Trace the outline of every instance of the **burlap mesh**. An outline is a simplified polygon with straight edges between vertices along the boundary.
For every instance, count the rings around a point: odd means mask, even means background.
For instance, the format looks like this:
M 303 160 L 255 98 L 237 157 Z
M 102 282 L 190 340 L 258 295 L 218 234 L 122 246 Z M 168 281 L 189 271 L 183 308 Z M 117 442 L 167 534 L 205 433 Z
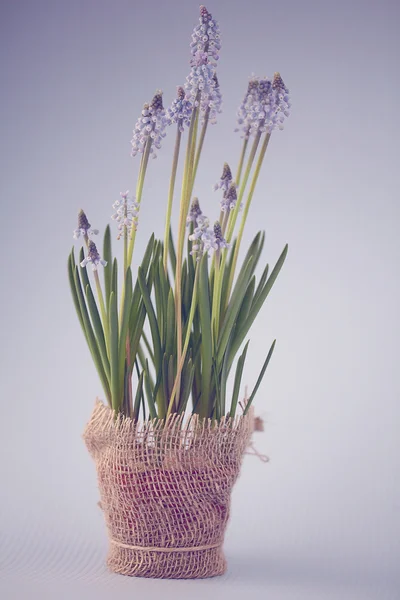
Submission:
M 201 422 L 196 415 L 186 420 L 174 414 L 164 426 L 157 422 L 135 423 L 129 418 L 119 417 L 114 420 L 112 411 L 98 400 L 84 434 L 85 443 L 96 464 L 101 500 L 110 540 L 110 544 L 107 564 L 112 571 L 127 575 L 160 578 L 203 578 L 222 574 L 227 569 L 222 545 L 229 515 L 231 490 L 239 474 L 243 454 L 250 440 L 254 419 L 251 411 L 245 416 L 222 420 L 218 426 L 209 420 Z

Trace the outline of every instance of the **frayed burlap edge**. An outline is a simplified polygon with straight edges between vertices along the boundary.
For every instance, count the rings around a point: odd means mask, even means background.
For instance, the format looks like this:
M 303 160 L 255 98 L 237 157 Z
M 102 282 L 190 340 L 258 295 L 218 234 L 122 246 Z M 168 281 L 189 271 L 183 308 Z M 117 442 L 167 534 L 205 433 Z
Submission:
M 186 418 L 172 414 L 165 424 L 161 421 L 135 422 L 121 415 L 115 418 L 113 411 L 98 400 L 82 437 L 96 465 L 101 502 L 110 542 L 107 564 L 112 571 L 126 575 L 159 578 L 202 578 L 220 575 L 226 571 L 226 562 L 223 551 L 223 540 L 229 516 L 231 491 L 240 471 L 243 456 L 254 429 L 254 416 L 252 410 L 233 419 L 224 416 L 219 423 L 201 419 L 196 415 Z

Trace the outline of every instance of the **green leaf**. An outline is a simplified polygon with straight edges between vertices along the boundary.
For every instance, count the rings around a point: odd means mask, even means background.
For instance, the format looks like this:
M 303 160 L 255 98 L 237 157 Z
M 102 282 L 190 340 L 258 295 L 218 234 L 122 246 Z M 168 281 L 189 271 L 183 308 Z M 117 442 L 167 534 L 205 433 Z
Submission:
M 174 296 L 172 288 L 170 288 L 168 296 L 167 310 L 166 333 L 166 338 L 165 351 L 168 356 L 172 355 L 175 351 L 176 347 L 176 330 L 175 309 L 175 305 Z
M 259 231 L 253 240 L 247 252 L 245 257 L 240 271 L 239 271 L 238 279 L 245 268 L 251 257 L 253 257 L 252 270 L 249 279 L 253 274 L 255 269 L 258 263 L 264 243 L 265 234 Z
M 83 332 L 85 337 L 86 341 L 88 341 L 83 319 L 76 288 L 74 279 L 75 261 L 74 262 L 73 250 L 68 259 L 68 275 L 71 292 L 72 297 L 76 312 Z
M 233 329 L 228 342 L 224 357 L 221 374 L 220 381 L 220 396 L 221 412 L 221 416 L 225 416 L 226 412 L 226 390 L 228 375 L 229 373 L 228 368 L 229 364 L 228 362 L 232 340 L 234 336 L 234 331 Z
M 260 295 L 265 284 L 267 280 L 269 269 L 269 265 L 267 264 L 263 272 L 254 295 L 252 303 L 254 304 L 257 300 Z
M 173 274 L 175 274 L 176 270 L 176 255 L 174 242 L 172 233 L 172 229 L 170 227 L 169 236 L 169 245 L 168 247 L 170 260 Z
M 85 291 L 86 293 L 86 300 L 89 310 L 99 350 L 101 357 L 104 370 L 106 374 L 108 380 L 110 380 L 110 365 L 108 357 L 107 352 L 104 333 L 103 327 L 100 316 L 94 296 L 91 288 L 89 284 L 88 284 Z
M 87 267 L 81 267 L 80 265 L 84 259 L 85 258 L 84 249 L 85 248 L 81 247 L 79 255 L 79 268 L 80 276 L 82 283 L 82 288 L 84 291 L 89 284 L 90 287 L 90 284 L 87 272 Z
M 253 264 L 253 258 L 250 257 L 245 268 L 241 271 L 231 297 L 220 334 L 218 342 L 217 365 L 221 365 L 231 331 L 234 325 L 245 295 L 247 290 L 249 278 L 251 275 Z
M 190 358 L 186 367 L 182 373 L 182 379 L 179 406 L 178 412 L 181 414 L 185 412 L 190 395 L 192 387 L 195 369 L 191 359 Z
M 121 405 L 119 370 L 119 346 L 118 323 L 118 318 L 117 299 L 114 291 L 111 291 L 110 298 L 109 317 L 110 339 L 110 354 L 111 376 L 112 409 L 119 413 Z
M 157 323 L 160 336 L 160 342 L 161 348 L 163 347 L 162 338 L 162 333 L 164 325 L 164 309 L 163 304 L 161 284 L 159 271 L 158 267 L 158 263 L 153 263 L 154 275 L 154 288 L 156 305 Z
M 120 325 L 119 352 L 119 367 L 120 381 L 122 380 L 125 366 L 126 356 L 126 344 L 128 332 L 129 319 L 131 310 L 133 290 L 132 285 L 132 275 L 131 268 L 128 266 L 125 277 L 125 292 Z
M 107 261 L 107 265 L 104 268 L 104 280 L 105 288 L 106 308 L 108 314 L 109 308 L 109 303 L 111 290 L 112 270 L 112 255 L 111 236 L 110 227 L 111 226 L 107 225 L 104 235 L 103 248 L 103 258 Z
M 254 388 L 249 398 L 245 408 L 244 413 L 245 414 L 247 413 L 252 403 L 260 385 L 272 355 L 275 347 L 276 340 L 274 340 L 268 354 Z
M 154 419 L 158 418 L 155 403 L 154 404 L 153 392 L 151 388 L 151 385 L 148 373 L 149 373 L 148 369 L 148 365 L 147 364 L 147 368 L 144 373 L 144 382 L 147 400 L 148 406 L 149 407 L 150 419 Z
M 114 294 L 116 301 L 117 306 L 118 304 L 118 265 L 117 260 L 118 259 L 114 258 L 112 270 L 111 290 Z
M 238 324 L 245 322 L 250 310 L 252 304 L 254 291 L 255 287 L 255 276 L 253 275 L 252 279 L 251 279 L 247 289 L 240 308 L 237 319 Z
M 135 421 L 137 421 L 139 417 L 140 404 L 141 402 L 143 391 L 144 370 L 143 370 L 140 375 L 136 392 L 134 403 L 133 417 Z
M 204 255 L 198 268 L 200 269 L 199 276 L 199 296 L 198 300 L 202 340 L 201 345 L 201 360 L 202 364 L 201 387 L 201 401 L 200 399 L 198 410 L 201 417 L 208 417 L 210 413 L 210 392 L 212 369 L 212 350 L 211 327 L 211 312 L 209 288 L 208 269 L 208 256 Z
M 153 341 L 155 365 L 157 376 L 160 374 L 162 367 L 162 356 L 160 334 L 154 309 L 144 275 L 141 267 L 139 267 L 138 278 L 143 298 L 144 303 L 149 321 Z
M 76 265 L 74 273 L 74 283 L 85 330 L 86 337 L 88 344 L 94 363 L 99 375 L 106 397 L 109 403 L 111 400 L 111 396 L 109 384 L 103 365 L 100 353 L 93 330 L 84 296 L 81 285 L 78 268 Z
M 241 383 L 244 365 L 248 348 L 249 342 L 247 342 L 243 351 L 240 357 L 239 357 L 235 375 L 234 387 L 231 406 L 230 413 L 230 417 L 234 418 L 236 412 Z
M 234 356 L 243 341 L 255 319 L 257 315 L 268 295 L 282 267 L 286 257 L 288 249 L 288 245 L 286 245 L 264 287 L 258 297 L 253 303 L 245 323 L 239 324 L 238 330 L 231 351 L 231 355 Z

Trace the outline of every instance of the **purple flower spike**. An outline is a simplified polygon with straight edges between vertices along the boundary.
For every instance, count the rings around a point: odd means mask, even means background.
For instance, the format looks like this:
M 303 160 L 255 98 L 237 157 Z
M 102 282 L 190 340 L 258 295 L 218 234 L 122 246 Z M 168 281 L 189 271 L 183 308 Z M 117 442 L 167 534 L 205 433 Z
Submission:
M 283 129 L 283 125 L 284 119 L 290 115 L 290 110 L 291 106 L 288 88 L 285 85 L 280 74 L 276 72 L 273 79 L 272 86 L 272 92 L 274 100 L 275 117 L 274 120 L 274 128 Z
M 221 201 L 221 210 L 228 213 L 236 207 L 237 201 L 237 193 L 236 184 L 232 181 L 227 192 L 223 194 L 225 195 Z M 242 208 L 242 202 L 240 208 Z
M 196 227 L 197 225 L 197 220 L 202 214 L 202 213 L 198 199 L 198 198 L 194 197 L 192 202 L 187 220 L 187 225 L 189 225 L 192 221 Z
M 285 117 L 289 116 L 290 103 L 289 98 L 289 92 L 285 85 L 279 73 L 275 73 L 272 83 L 267 77 L 259 81 L 259 98 L 256 104 L 258 115 L 258 131 L 271 133 L 275 129 L 283 129 L 283 124 Z
M 200 10 L 199 24 L 194 29 L 192 35 L 191 49 L 192 59 L 191 66 L 196 62 L 195 55 L 204 54 L 208 62 L 215 63 L 219 58 L 218 53 L 221 47 L 220 40 L 220 32 L 219 25 L 208 11 L 205 6 L 201 5 Z
M 221 95 L 218 79 L 215 72 L 212 79 L 213 83 L 211 94 L 206 98 L 202 96 L 201 108 L 203 115 L 202 120 L 204 124 L 204 114 L 208 107 L 210 109 L 209 120 L 210 124 L 217 124 L 217 114 L 220 114 L 222 111 L 222 93 Z
M 119 232 L 117 237 L 118 241 L 123 235 L 126 227 L 128 235 L 137 228 L 140 206 L 138 202 L 136 202 L 134 198 L 130 199 L 128 195 L 129 194 L 129 190 L 123 193 L 120 193 L 121 199 L 116 201 L 112 206 L 115 211 L 111 218 L 117 222 Z
M 183 132 L 185 126 L 189 127 L 192 111 L 192 105 L 188 98 L 186 97 L 184 87 L 177 87 L 177 97 L 172 103 L 171 107 L 167 109 L 167 113 L 168 125 L 171 125 L 173 123 L 177 123 L 180 131 Z
M 88 243 L 88 254 L 85 258 L 80 264 L 82 268 L 86 267 L 88 263 L 92 263 L 92 269 L 95 271 L 100 263 L 104 268 L 107 264 L 106 260 L 101 259 L 96 246 L 94 242 L 90 240 Z
M 253 75 L 249 82 L 247 92 L 237 112 L 237 119 L 238 127 L 234 131 L 242 131 L 242 137 L 246 139 L 250 137 L 251 132 L 257 129 L 258 123 L 256 106 L 259 98 L 259 81 Z
M 141 115 L 136 123 L 131 142 L 132 146 L 132 153 L 133 158 L 138 153 L 143 153 L 147 142 L 151 139 L 152 143 L 150 149 L 150 153 L 155 159 L 156 155 L 154 148 L 160 149 L 162 140 L 165 136 L 165 129 L 167 124 L 167 120 L 162 100 L 162 91 L 157 91 L 151 103 L 144 105 Z
M 96 229 L 92 229 L 90 224 L 84 211 L 80 210 L 78 214 L 78 227 L 74 230 L 73 235 L 74 239 L 79 239 L 82 234 L 83 237 L 88 236 L 96 235 L 100 232 Z
M 200 10 L 200 24 L 195 27 L 192 36 L 191 51 L 192 57 L 190 62 L 191 68 L 190 74 L 187 76 L 185 86 L 193 106 L 200 106 L 200 110 L 202 114 L 203 122 L 206 111 L 208 111 L 210 123 L 215 123 L 217 114 L 221 112 L 222 98 L 216 74 L 216 64 L 219 57 L 218 52 L 220 48 L 220 41 L 219 25 L 212 17 L 205 7 L 201 5 Z
M 227 192 L 232 181 L 232 175 L 231 170 L 228 164 L 229 163 L 224 163 L 222 174 L 220 180 L 213 187 L 214 191 L 221 189 L 226 193 Z
M 216 251 L 218 251 L 224 248 L 229 248 L 229 245 L 223 236 L 222 233 L 221 227 L 219 221 L 215 222 L 213 231 L 214 235 L 212 243 L 212 248 Z

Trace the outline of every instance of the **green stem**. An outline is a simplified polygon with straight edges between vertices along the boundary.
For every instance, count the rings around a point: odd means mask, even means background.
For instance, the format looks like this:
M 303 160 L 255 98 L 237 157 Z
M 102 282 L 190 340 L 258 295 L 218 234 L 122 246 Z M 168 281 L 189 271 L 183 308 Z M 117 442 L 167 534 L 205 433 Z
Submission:
M 201 154 L 208 125 L 210 112 L 210 108 L 208 107 L 205 113 L 204 117 L 204 121 L 201 132 L 197 149 L 195 158 L 191 185 L 189 197 L 191 197 L 193 190 L 195 180 L 197 173 L 199 163 Z
M 99 301 L 101 318 L 103 326 L 104 334 L 106 344 L 107 354 L 110 358 L 110 347 L 109 326 L 108 319 L 103 296 L 99 275 L 97 270 L 93 271 L 96 287 L 97 293 Z M 89 244 L 89 238 L 87 234 L 84 237 L 87 248 Z
M 174 404 L 174 400 L 178 390 L 178 386 L 180 386 L 181 375 L 185 360 L 190 338 L 193 321 L 197 304 L 198 280 L 198 271 L 199 273 L 198 262 L 196 267 L 194 283 L 193 288 L 193 295 L 191 305 L 187 326 L 185 341 L 180 360 L 178 364 L 177 373 L 169 402 L 167 413 L 166 417 L 168 418 L 172 411 Z
M 246 168 L 241 186 L 240 187 L 236 205 L 234 210 L 231 211 L 228 226 L 227 241 L 230 242 L 232 238 L 237 219 L 244 193 L 257 150 L 261 136 L 261 132 L 259 130 L 255 137 Z
M 251 202 L 265 155 L 271 135 L 270 133 L 267 133 L 263 142 L 257 162 L 250 187 L 248 197 L 244 209 L 236 243 L 228 285 L 227 296 L 227 302 L 229 299 L 230 293 L 232 288 L 235 270 L 237 262 L 240 245 Z
M 149 159 L 152 142 L 152 138 L 148 138 L 142 158 L 138 179 L 136 190 L 136 201 L 139 205 L 141 203 L 143 188 Z M 131 265 L 132 259 L 136 236 L 136 227 L 132 226 L 128 249 L 127 267 Z
M 231 243 L 235 226 L 245 190 L 257 150 L 261 135 L 261 132 L 257 132 L 253 144 L 248 160 L 243 180 L 239 190 L 239 192 L 235 208 L 229 212 L 229 216 L 227 220 L 227 224 L 224 224 L 224 229 L 229 228 L 226 237 L 227 242 Z M 220 272 L 224 273 L 228 253 L 223 251 L 220 268 Z M 214 256 L 211 271 L 213 271 L 215 264 Z M 227 294 L 227 303 L 229 298 Z M 242 150 L 243 158 L 244 154 Z
M 243 166 L 245 156 L 247 149 L 249 138 L 250 137 L 246 136 L 244 141 L 242 150 L 239 162 L 239 164 L 236 176 L 235 182 L 238 187 L 240 183 L 241 174 Z
M 217 250 L 214 254 L 215 258 L 214 281 L 214 286 L 212 308 L 211 324 L 212 346 L 213 350 L 215 348 L 218 340 L 219 326 L 219 317 L 220 313 L 219 306 L 219 292 L 220 284 L 219 286 L 220 274 L 220 250 Z
M 128 247 L 128 236 L 127 227 L 128 226 L 124 225 L 124 273 L 125 275 L 128 267 L 127 261 Z M 125 206 L 125 220 L 127 217 L 127 206 Z
M 176 177 L 177 168 L 180 149 L 180 145 L 181 139 L 182 134 L 180 130 L 180 124 L 178 123 L 174 154 L 169 189 L 169 190 L 166 219 L 164 239 L 163 260 L 163 264 L 165 273 L 167 273 L 168 263 L 169 239 L 170 226 L 174 192 Z
M 198 109 L 196 106 L 193 110 L 189 130 L 182 185 L 179 222 L 177 246 L 177 254 L 175 280 L 175 307 L 177 327 L 177 360 L 179 365 L 182 355 L 182 269 L 183 251 L 186 225 L 186 221 L 190 200 L 189 192 L 192 179 L 192 164 L 198 121 Z M 179 380 L 177 391 L 177 399 L 179 402 L 179 392 L 180 382 Z

